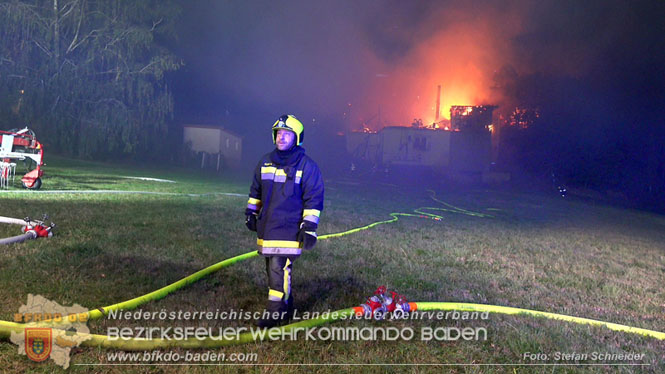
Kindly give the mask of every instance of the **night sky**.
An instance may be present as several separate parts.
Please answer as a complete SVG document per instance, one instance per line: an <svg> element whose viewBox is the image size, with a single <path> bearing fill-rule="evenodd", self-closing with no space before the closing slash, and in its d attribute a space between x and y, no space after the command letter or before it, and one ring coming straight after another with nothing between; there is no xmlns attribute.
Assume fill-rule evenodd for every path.
<svg viewBox="0 0 665 374"><path fill-rule="evenodd" d="M176 52L187 65L170 77L175 99L176 121L219 124L252 140L257 133L264 133L280 114L291 113L299 117L308 129L317 128L332 132L360 129L363 124L378 128L377 115L380 109L382 125L409 125L414 118L422 118L426 124L433 120L437 84L443 85L443 116L450 105L496 104L504 113L518 105L538 106L552 116L579 115L579 121L595 122L589 126L629 127L637 112L640 125L663 127L665 46L664 37L665 1L303 1L194 1L186 3L179 28Z"/></svg>

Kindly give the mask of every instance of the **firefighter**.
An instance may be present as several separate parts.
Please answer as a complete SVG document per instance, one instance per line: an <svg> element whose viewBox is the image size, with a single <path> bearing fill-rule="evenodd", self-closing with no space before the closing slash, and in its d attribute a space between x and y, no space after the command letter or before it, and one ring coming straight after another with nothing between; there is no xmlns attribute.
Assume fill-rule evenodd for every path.
<svg viewBox="0 0 665 374"><path fill-rule="evenodd" d="M322 176L316 163L305 154L305 149L301 147L304 136L304 126L294 115L283 115L272 125L272 136L276 149L262 157L255 170L246 211L246 225L249 230L257 232L258 253L265 257L269 288L266 311L257 323L258 327L272 327L282 324L290 319L293 314L292 270L294 261L301 255L303 249L308 250L313 248L317 240L316 232L324 199L324 188Z"/></svg>

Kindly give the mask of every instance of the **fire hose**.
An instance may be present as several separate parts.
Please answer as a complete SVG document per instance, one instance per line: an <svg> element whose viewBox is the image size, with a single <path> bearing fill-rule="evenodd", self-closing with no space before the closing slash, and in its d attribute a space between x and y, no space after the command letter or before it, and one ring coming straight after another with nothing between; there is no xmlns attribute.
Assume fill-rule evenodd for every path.
<svg viewBox="0 0 665 374"><path fill-rule="evenodd" d="M172 196L177 196L200 197L219 195L231 196L246 197L245 194L221 192L201 193L188 193L166 192L132 190L131 190L0 190L0 194L80 194L132 194L149 195Z"/></svg>
<svg viewBox="0 0 665 374"><path fill-rule="evenodd" d="M204 339L196 338L190 338L183 340L130 338L126 339L110 339L105 335L79 333L83 346L87 346L128 350L151 350L161 348L212 348L253 342L262 336L253 331L240 334L209 336ZM512 315L524 314L539 317L607 328L616 331L632 333L654 338L665 341L665 333L656 331L596 320L565 315L511 307L468 303L442 302L409 302L410 312L418 311L451 310L461 311L484 312ZM306 320L270 329L285 332L316 327L331 322L362 316L363 312L363 306L358 306L331 312L316 318ZM0 320L0 337L9 337L12 331L19 333L25 329L27 325Z"/></svg>
<svg viewBox="0 0 665 374"><path fill-rule="evenodd" d="M22 220L8 217L0 217L0 223L15 224L24 226L24 233L16 236L0 239L0 245L12 244L24 242L24 241L41 237L52 237L52 229L56 226L52 222L50 226L45 225L43 221L36 221L32 220L28 217ZM45 216L44 221L48 218Z"/></svg>
<svg viewBox="0 0 665 374"><path fill-rule="evenodd" d="M665 340L665 333L657 331L597 320L541 311L504 306L468 303L444 302L411 302L407 304L410 311L450 310L494 313L512 315L525 315L607 328L616 331L638 334L660 340ZM210 336L204 339L192 338L184 340L152 339L133 338L112 340L106 335L90 334L80 334L84 338L90 338L81 345L127 350L146 350L170 347L193 348L210 348L257 341L257 334L249 332L230 338L226 336ZM80 315L80 320L97 319L103 317L113 310L131 310L150 301L158 300L173 292L193 283L214 272L241 261L258 256L258 251L252 251L219 262L171 284L149 293L123 302L90 310ZM419 208L413 211L421 214L403 213L391 213L392 219L373 223L339 233L329 234L319 236L320 240L343 236L374 227L378 225L397 221L400 216L427 218L439 221L444 217L433 213L424 212L424 210L446 211L480 217L492 217L485 214L461 209L436 199L435 194L431 190L431 198L449 208L427 207ZM342 309L317 318L302 321L270 329L287 332L300 328L309 328L366 313L366 306L358 306L350 308ZM8 338L12 332L21 332L28 327L58 325L53 322L46 324L44 322L23 324L0 320L0 337Z"/></svg>

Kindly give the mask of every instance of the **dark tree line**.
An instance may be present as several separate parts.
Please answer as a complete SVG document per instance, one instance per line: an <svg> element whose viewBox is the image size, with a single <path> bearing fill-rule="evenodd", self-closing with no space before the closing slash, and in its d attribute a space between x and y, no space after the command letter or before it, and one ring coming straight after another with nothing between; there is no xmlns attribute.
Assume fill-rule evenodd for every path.
<svg viewBox="0 0 665 374"><path fill-rule="evenodd" d="M182 64L163 44L174 36L173 28L180 11L175 2L164 0L11 0L0 3L0 126L4 129L28 126L35 129L40 140L49 148L59 153L88 158L109 158L114 157L133 158L150 157L158 153L168 135L166 124L173 112L173 100L164 76L166 72L177 70Z"/></svg>
<svg viewBox="0 0 665 374"><path fill-rule="evenodd" d="M511 128L502 129L502 143L504 150L499 159L505 164L510 164L544 180L549 180L553 172L558 181L571 187L584 188L610 193L615 197L617 192L627 198L657 209L665 209L665 108L657 104L663 93L653 94L644 90L659 82L649 84L635 79L613 92L593 81L567 77L555 77L541 74L517 78L515 88L517 97L527 104L541 108L540 118L527 129Z"/></svg>
<svg viewBox="0 0 665 374"><path fill-rule="evenodd" d="M545 176L552 170L570 185L611 192L608 196L625 195L652 207L657 203L665 211L665 93L665 36L664 27L665 1L647 2L614 2L599 7L588 2L551 2L559 10L561 6L576 11L552 13L552 17L533 18L533 33L516 38L513 45L530 60L540 62L544 55L547 62L542 70L525 73L507 67L498 74L498 84L508 97L516 98L517 103L541 108L540 122L522 132L513 131L515 143L519 148L517 160L526 170ZM558 67L571 66L575 67L570 71ZM557 14L566 16L562 20Z"/></svg>

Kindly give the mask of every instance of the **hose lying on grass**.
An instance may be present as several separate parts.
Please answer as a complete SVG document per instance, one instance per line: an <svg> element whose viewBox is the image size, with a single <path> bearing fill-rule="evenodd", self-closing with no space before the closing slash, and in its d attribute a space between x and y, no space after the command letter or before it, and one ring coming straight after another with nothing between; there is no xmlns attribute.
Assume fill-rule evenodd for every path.
<svg viewBox="0 0 665 374"><path fill-rule="evenodd" d="M33 230L29 230L23 234L11 237L5 238L0 239L0 245L4 245L20 243L28 240L35 239L39 236L37 232ZM0 216L0 223L14 224L24 226L41 226L42 223L37 221L16 219L17 218L3 217Z"/></svg>
<svg viewBox="0 0 665 374"><path fill-rule="evenodd" d="M0 239L0 245L6 245L20 243L26 241L26 240L35 239L37 238L37 234L33 232L26 232L26 233L19 235L11 237Z"/></svg>
<svg viewBox="0 0 665 374"><path fill-rule="evenodd" d="M203 193L199 194L195 193L159 192L153 191L125 190L0 190L0 194L79 194L136 194L153 195L176 196L201 197L206 196L222 195L231 196L246 197L246 194L230 193L221 192Z"/></svg>
<svg viewBox="0 0 665 374"><path fill-rule="evenodd" d="M553 313L503 306L467 303L443 302L415 302L410 304L412 311L445 310L484 312L516 315L521 314L588 325L605 327L612 330L637 334L665 341L665 333L656 331L602 321ZM185 340L144 339L139 338L110 340L107 335L81 334L83 338L90 338L81 345L128 350L146 350L170 347L195 348L207 348L246 343L257 340L257 333L247 332L228 339L224 336L211 336L202 340L193 338ZM178 281L150 293L119 303L91 310L81 316L79 320L96 319L103 317L113 310L131 310L150 301L158 300L177 290L195 282L208 275L225 267L259 255L257 251L251 251L225 260L210 266ZM433 190L430 197L452 209L429 207L419 208L413 211L421 214L401 213L391 213L392 219L373 223L339 233L329 234L319 236L320 240L343 236L374 227L378 225L397 221L402 216L428 218L441 221L442 216L426 212L422 210L439 210L481 217L491 217L491 216L458 208L436 199ZM299 328L310 328L362 313L362 307L353 307L329 313L327 316L298 322L272 329L276 331L289 331ZM48 324L43 322L22 324L0 320L0 337L9 337L12 331L21 333L26 327L47 326L58 326L53 321ZM55 329L54 334L64 333L64 331Z"/></svg>
<svg viewBox="0 0 665 374"><path fill-rule="evenodd" d="M355 318L363 315L363 307L357 306L328 313L320 317L301 321L287 325L273 328L262 334L259 329L239 328L235 332L248 331L241 333L229 333L217 336L208 336L203 339L195 337L181 340L165 339L123 338L111 339L106 335L77 333L77 340L83 340L81 345L87 346L127 350L148 350L177 347L182 348L212 348L253 342L259 340L272 340L271 336L280 336L281 332L296 332L316 327L326 323ZM452 310L496 313L512 315L522 314L595 326L607 327L612 330L633 333L655 338L661 340L665 340L665 333L661 332L595 320L564 315L503 306L466 303L442 302L409 302L411 312L416 311ZM0 337L9 337L12 331L20 334L27 325L10 322L0 321ZM64 330L53 329L54 339L65 334Z"/></svg>
<svg viewBox="0 0 665 374"><path fill-rule="evenodd" d="M88 311L86 316L82 316L84 320L101 318L114 310L130 310L135 308L148 302L158 300L165 297L169 294L201 279L206 276L234 263L258 256L258 251L252 251L222 261L212 265L171 284L149 293L126 301L107 306L101 307ZM421 214L399 213L389 213L393 218L388 220L376 222L360 227L338 233L321 235L317 240L324 240L351 234L374 227L378 225L397 221L401 215L402 216L429 218L436 220L442 220L443 216L420 211L423 209L431 209L435 210L441 208L429 207L424 207L414 210ZM461 214L467 214L467 210ZM32 326L36 324L28 323Z"/></svg>

